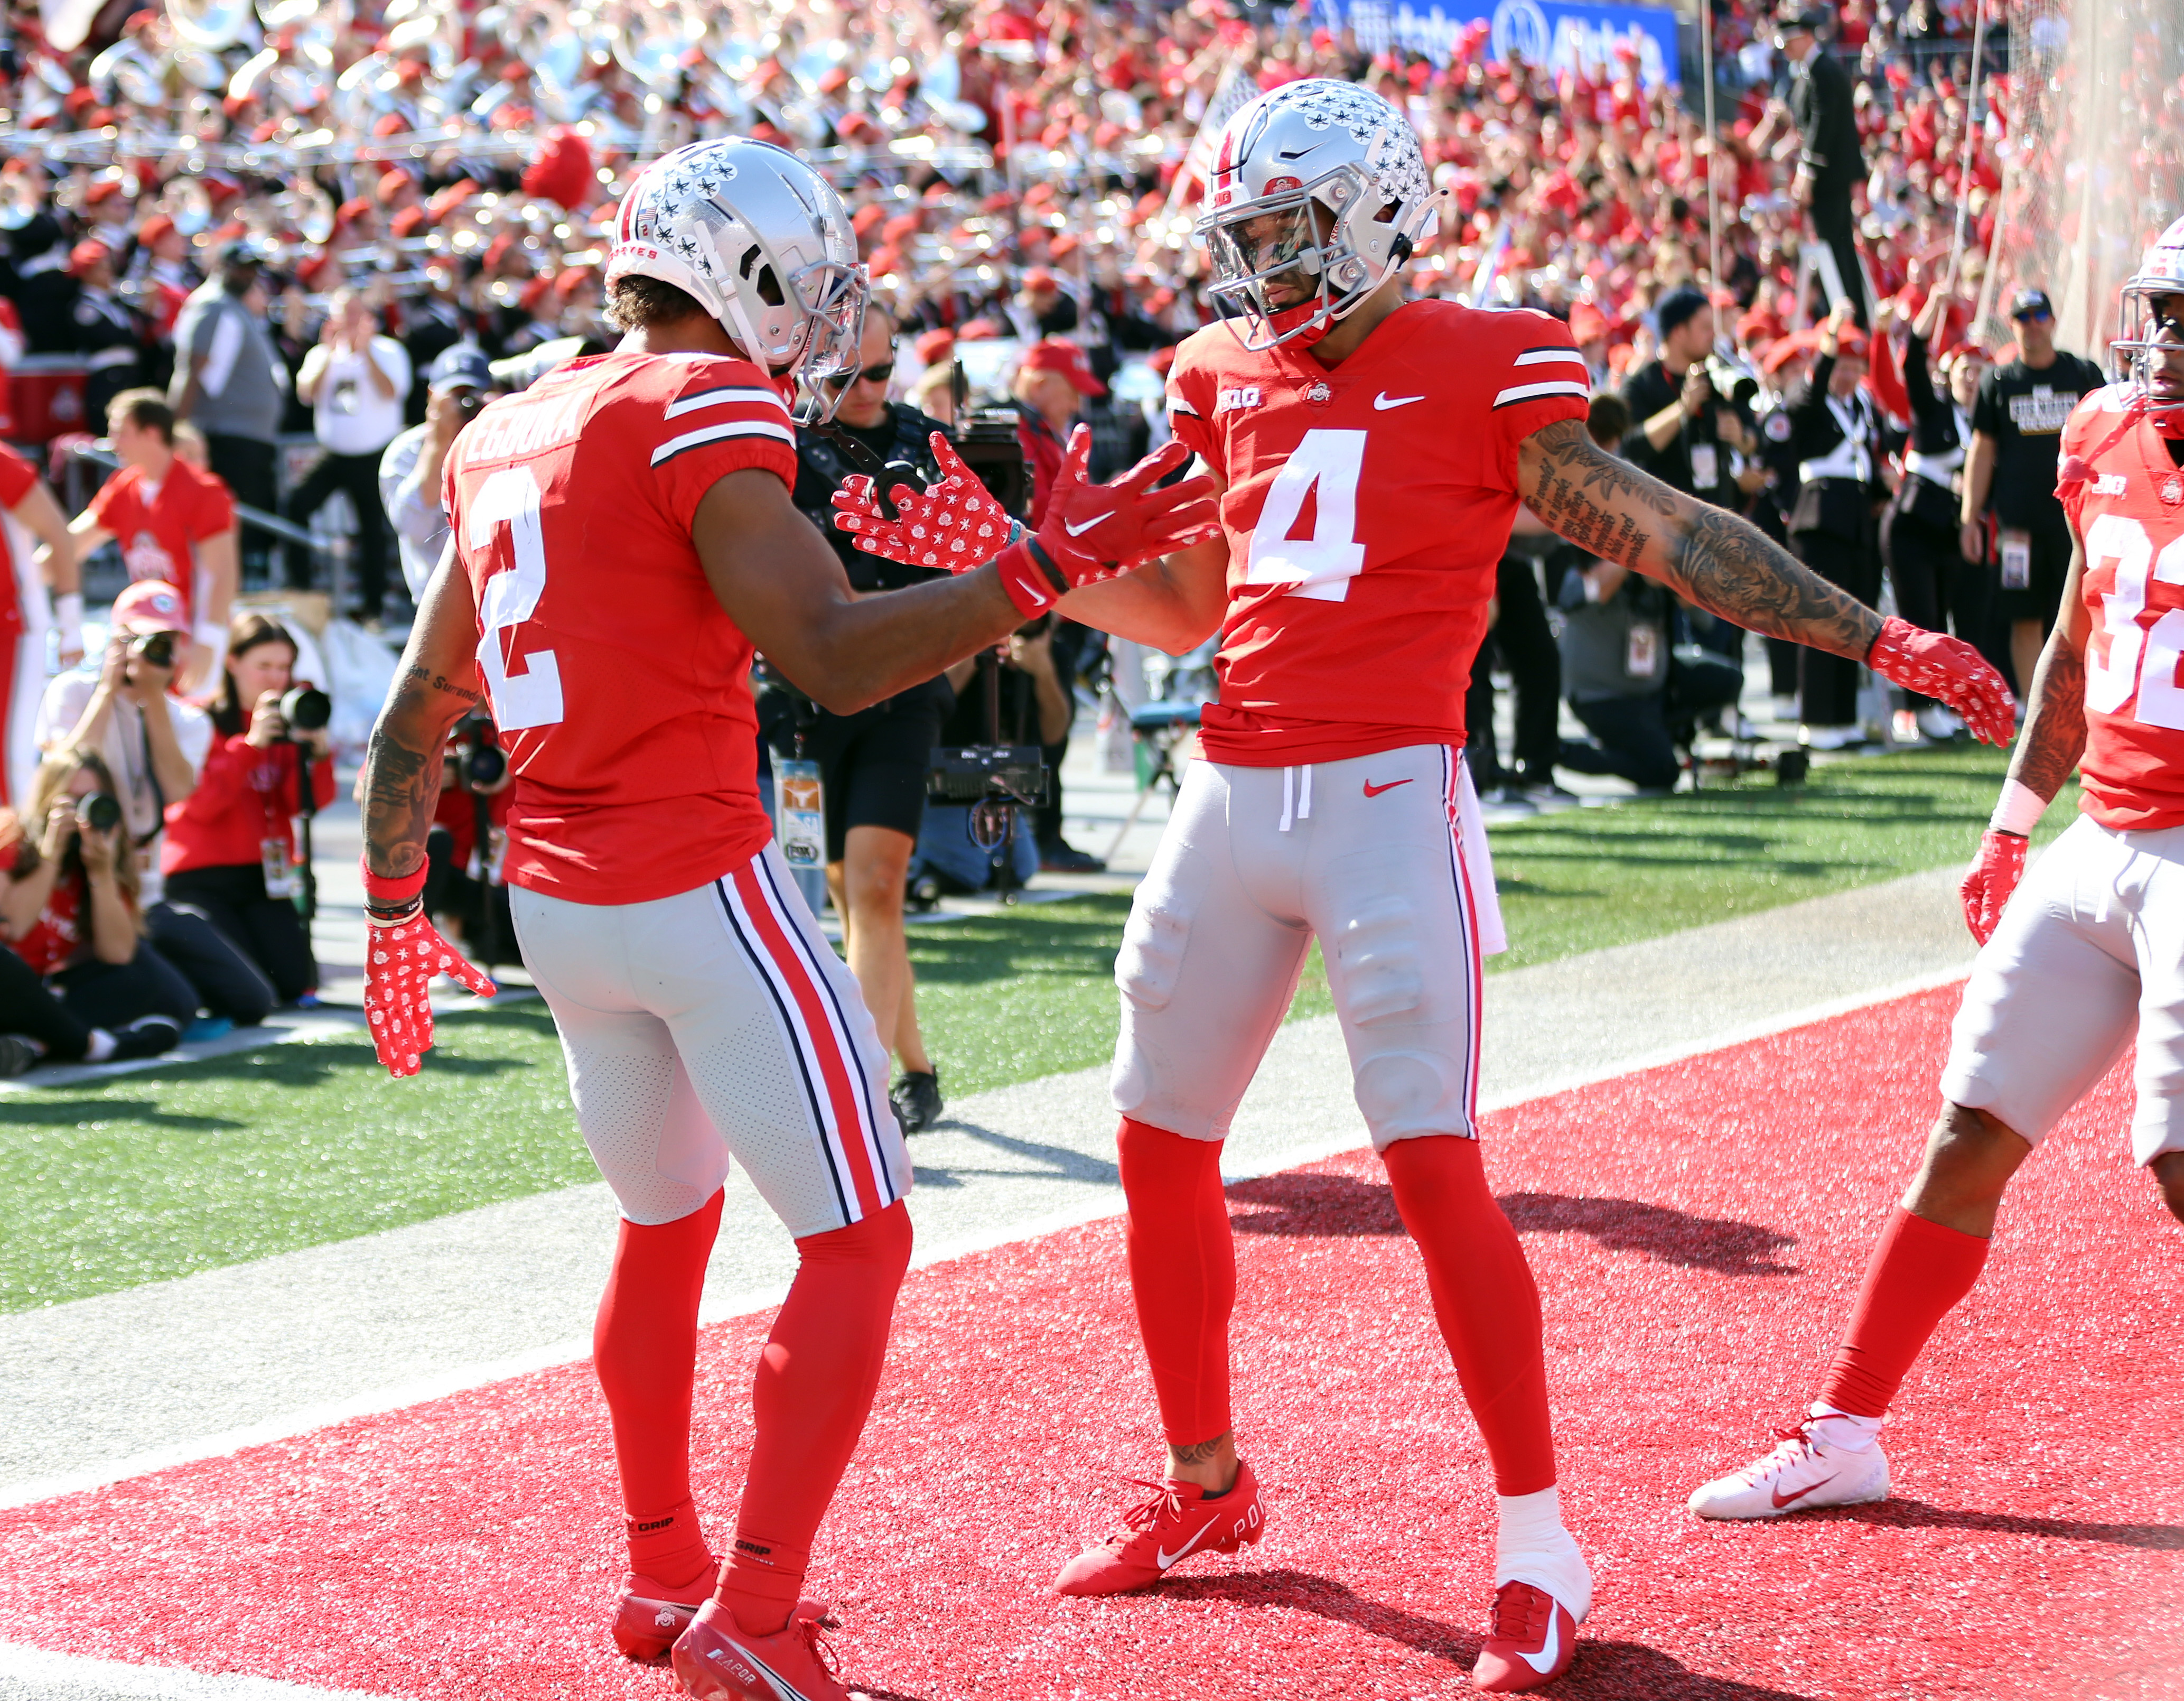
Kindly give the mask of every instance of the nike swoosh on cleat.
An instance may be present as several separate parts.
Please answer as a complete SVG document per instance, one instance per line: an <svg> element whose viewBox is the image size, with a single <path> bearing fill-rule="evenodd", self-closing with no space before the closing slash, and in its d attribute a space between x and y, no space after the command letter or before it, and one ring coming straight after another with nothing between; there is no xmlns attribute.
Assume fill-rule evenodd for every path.
<svg viewBox="0 0 2184 1701"><path fill-rule="evenodd" d="M1398 397L1391 397L1384 392L1377 394L1373 404L1376 410L1384 410L1427 399L1424 394Z"/></svg>
<svg viewBox="0 0 2184 1701"><path fill-rule="evenodd" d="M1774 1506L1777 1510L1785 1509L1825 1485L1833 1479L1825 1479L1786 1497L1779 1490L1770 1491L1770 1496Z"/></svg>
<svg viewBox="0 0 2184 1701"><path fill-rule="evenodd" d="M1550 1626L1541 1652L1536 1655L1521 1649L1515 1650L1536 1672L1544 1674L1552 1670L1558 1658L1560 1637L1559 1624L1562 1609L1550 1596L1551 1604Z"/></svg>
<svg viewBox="0 0 2184 1701"><path fill-rule="evenodd" d="M1187 1555L1213 1531L1219 1520L1216 1519L1206 1525L1172 1555L1156 1545L1156 1561L1160 1569L1165 1570Z"/></svg>
<svg viewBox="0 0 2184 1701"><path fill-rule="evenodd" d="M1363 795L1369 799L1388 790L1412 782L1408 778L1376 786L1368 780L1363 783Z"/></svg>
<svg viewBox="0 0 2184 1701"><path fill-rule="evenodd" d="M1112 516L1114 510L1108 510L1080 524L1072 525L1064 521L1064 529L1072 537L1080 536L1093 527Z"/></svg>

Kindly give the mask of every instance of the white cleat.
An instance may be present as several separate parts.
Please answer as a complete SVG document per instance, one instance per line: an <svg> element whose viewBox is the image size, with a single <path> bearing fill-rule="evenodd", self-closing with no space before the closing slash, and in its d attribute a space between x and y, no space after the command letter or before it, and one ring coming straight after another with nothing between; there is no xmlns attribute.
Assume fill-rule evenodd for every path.
<svg viewBox="0 0 2184 1701"><path fill-rule="evenodd" d="M1777 1432L1780 1444L1771 1452L1740 1471L1703 1485L1689 1497L1688 1507L1698 1517L1720 1520L1773 1519L1806 1510L1873 1503L1887 1498L1890 1486L1887 1460L1877 1440L1862 1451L1832 1446L1812 1438L1810 1420L1794 1430Z"/></svg>

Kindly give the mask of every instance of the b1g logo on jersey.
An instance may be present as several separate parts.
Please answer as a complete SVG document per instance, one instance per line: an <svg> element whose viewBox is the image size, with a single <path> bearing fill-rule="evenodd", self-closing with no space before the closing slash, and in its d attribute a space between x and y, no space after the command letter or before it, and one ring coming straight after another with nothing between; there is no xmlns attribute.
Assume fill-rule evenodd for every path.
<svg viewBox="0 0 2184 1701"><path fill-rule="evenodd" d="M2121 496L2126 494L2126 477L2120 473L2102 473L2096 476L2092 486L2092 494Z"/></svg>
<svg viewBox="0 0 2184 1701"><path fill-rule="evenodd" d="M1262 387L1252 385L1222 389L1217 393L1216 412L1257 407L1262 404Z"/></svg>

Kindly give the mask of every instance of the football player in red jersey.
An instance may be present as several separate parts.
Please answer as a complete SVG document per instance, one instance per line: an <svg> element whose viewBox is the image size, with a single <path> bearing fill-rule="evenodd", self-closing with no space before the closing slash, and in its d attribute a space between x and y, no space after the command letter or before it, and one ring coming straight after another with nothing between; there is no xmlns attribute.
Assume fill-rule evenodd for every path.
<svg viewBox="0 0 2184 1701"><path fill-rule="evenodd" d="M801 1587L815 1534L866 1418L909 1247L910 1162L886 1096L885 1056L855 985L796 895L755 789L755 717L747 680L755 647L809 695L845 714L993 644L1074 585L1210 533L1217 520L1209 482L1151 488L1187 457L1176 449L1100 487L1066 469L1039 536L998 522L961 575L874 600L855 598L831 549L792 504L794 428L783 391L793 375L816 398L857 359L866 287L848 216L825 180L785 151L730 138L693 145L658 161L627 193L606 271L611 312L629 335L612 354L575 361L483 410L451 448L443 477L451 538L374 736L365 772L368 1011L380 1057L395 1074L415 1073L432 1033L426 984L439 972L491 990L420 914L445 731L484 691L515 778L507 865L520 950L561 1033L581 1127L624 1219L594 1340L628 1516L630 1573L616 1608L615 1639L633 1658L667 1652L690 1693L748 1701L839 1701ZM797 1239L800 1263L757 1370L755 1442L729 1562L719 1568L691 1498L688 1440L699 1300L732 1154Z"/></svg>
<svg viewBox="0 0 2184 1701"><path fill-rule="evenodd" d="M2170 1212L2184 1221L2184 219L2159 237L2122 288L2122 334L2109 345L2126 360L2126 380L2086 395L2063 430L2058 488L2075 541L2059 615L2033 680L2027 716L1997 806L1962 889L1967 924L1983 946L1965 990L1940 1085L1946 1102L1918 1172L1870 1258L1847 1332L1808 1415L1751 1466L1697 1488L1689 1504L1702 1517L1751 1519L1886 1498L1890 1473L1879 1437L1890 1403L1934 1330L1976 1282L2008 1181L2049 1130L2136 1041L2133 1158L2153 1173ZM2020 889L2029 833L2075 767L2081 771L2081 813Z"/></svg>
<svg viewBox="0 0 2184 1701"><path fill-rule="evenodd" d="M1861 660L1897 680L1923 679L1994 740L2010 728L2003 682L1968 646L1881 617L1810 573L1741 521L1676 494L1596 448L1587 433L1588 372L1564 323L1535 311L1476 312L1443 300L1404 301L1400 270L1438 216L1418 142L1395 107L1351 84L1308 79L1262 95L1223 128L1204 220L1228 326L1206 328L1182 345L1168 380L1174 430L1223 487L1221 538L1063 602L1072 618L1178 653L1221 631L1220 685L1161 849L1137 895L1117 963L1123 1017L1113 1076L1130 1270L1168 1449L1163 1480L1117 1537L1062 1569L1063 1592L1100 1595L1150 1584L1184 1555L1258 1541L1268 1514L1232 1432L1228 1332L1235 1274L1218 1167L1222 1141L1318 934L1354 1069L1356 1096L1424 1261L1435 1313L1490 1455L1501 1505L1494 1610L1474 1680L1491 1691L1538 1687L1565 1669L1592 1592L1588 1568L1559 1515L1536 1290L1513 1230L1490 1193L1478 1152L1476 1100L1479 953L1497 928L1482 832L1463 834L1462 703L1504 544L1520 501L1562 534L1750 627ZM905 547L854 491L842 499L869 547Z"/></svg>
<svg viewBox="0 0 2184 1701"><path fill-rule="evenodd" d="M13 449L0 443L0 802L25 802L41 756L35 739L36 713L47 683L47 641L49 627L58 627L62 663L70 666L81 659L81 603L77 558L64 513L32 462Z"/></svg>

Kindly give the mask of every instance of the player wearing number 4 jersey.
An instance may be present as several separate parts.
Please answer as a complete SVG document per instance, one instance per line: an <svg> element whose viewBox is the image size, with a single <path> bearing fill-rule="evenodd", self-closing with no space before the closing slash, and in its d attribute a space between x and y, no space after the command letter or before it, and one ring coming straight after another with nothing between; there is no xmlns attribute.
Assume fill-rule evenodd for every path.
<svg viewBox="0 0 2184 1701"><path fill-rule="evenodd" d="M1084 482L1081 453L1055 487L1050 531L961 560L972 571L875 600L855 597L833 552L793 505L794 424L784 396L794 376L816 399L857 359L866 286L846 212L821 177L780 149L729 139L693 145L653 165L624 198L607 272L610 313L629 334L614 354L571 363L478 415L448 456L445 494L452 534L366 760L365 878L373 931L365 1001L380 1056L396 1075L415 1073L432 1035L426 984L440 971L490 990L421 917L419 898L447 728L484 691L515 775L508 873L522 956L560 1031L581 1131L617 1197L623 1222L593 1342L624 1496L630 1559L611 1633L632 1658L671 1656L688 1693L739 1701L841 1701L801 1585L816 1532L867 1416L910 1246L908 1164L872 1021L787 876L755 785L754 645L811 697L845 713L928 678L998 640L1071 587L1206 535L1214 521L1207 481L1150 488L1186 457L1174 449L1106 487ZM720 1567L692 1497L688 1447L699 1299L733 1157L796 1238L800 1263L757 1369L753 1447L728 1563Z"/></svg>
<svg viewBox="0 0 2184 1701"><path fill-rule="evenodd" d="M1964 992L1941 1085L1946 1104L1915 1177L1872 1255L1847 1332L1808 1414L1752 1465L1696 1489L1689 1504L1702 1517L1749 1519L1885 1498L1891 1482L1879 1433L1902 1381L1941 1320L1970 1291L1983 1266L2001 1198L2017 1168L2070 1108L2137 1042L2133 1157L2152 1171L2171 1213L2184 1221L2184 220L2159 237L2123 289L2122 334L2110 345L2128 362L2127 381L2089 394L2064 427L2058 488L2075 540L2059 616L2035 677L2026 721L1995 817L1962 887L1967 923L1983 946ZM2029 832L2075 766L2082 771L2081 813L2020 886Z"/></svg>
<svg viewBox="0 0 2184 1701"><path fill-rule="evenodd" d="M1220 1146L1318 934L1353 1067L1356 1097L1424 1262L1435 1310L1490 1454L1501 1501L1493 1614L1474 1679L1490 1691L1538 1687L1567 1667L1591 1597L1590 1570L1560 1518L1536 1291L1513 1230L1489 1193L1476 1143L1479 962L1497 927L1482 833L1457 830L1469 798L1460 759L1467 672L1485 627L1496 567L1520 501L1564 535L1749 627L1849 655L1948 700L1991 739L2009 727L2002 682L1965 646L1881 618L1810 574L1741 521L1684 498L1596 449L1585 432L1586 371L1563 323L1537 312L1476 313L1444 301L1402 302L1400 270L1438 216L1418 141L1392 105L1353 85L1313 79L1270 92L1234 117L1217 140L1207 218L1217 302L1237 316L1185 342L1169 377L1174 431L1223 486L1220 538L1062 600L1071 617L1178 653L1220 631L1220 688L1153 868L1139 890L1117 963L1123 1018L1113 1076L1131 1276L1168 1449L1165 1472L1118 1536L1062 1569L1062 1592L1099 1595L1149 1585L1183 1559L1260 1541L1269 1514L1232 1431L1228 1331L1235 1274L1219 1174ZM844 498L867 547L911 547L851 491Z"/></svg>

